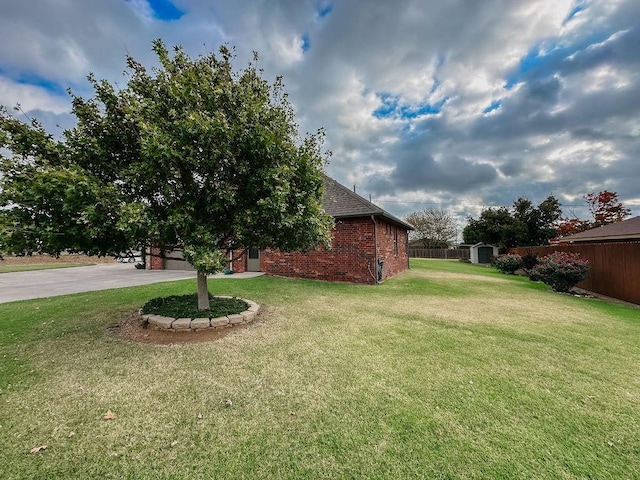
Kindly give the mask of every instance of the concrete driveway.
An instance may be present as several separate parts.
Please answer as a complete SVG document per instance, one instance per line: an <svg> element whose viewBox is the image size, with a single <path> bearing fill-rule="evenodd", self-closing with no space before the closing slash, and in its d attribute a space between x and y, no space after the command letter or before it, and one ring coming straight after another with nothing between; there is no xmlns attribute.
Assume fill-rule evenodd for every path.
<svg viewBox="0 0 640 480"><path fill-rule="evenodd" d="M89 266L7 273L0 273L0 303L13 301L47 297L75 293L133 286L169 281L187 279L195 279L196 275L195 271L161 270L137 270L133 264L118 264L104 264ZM226 278L245 278L262 274L250 272L246 274L220 275Z"/></svg>

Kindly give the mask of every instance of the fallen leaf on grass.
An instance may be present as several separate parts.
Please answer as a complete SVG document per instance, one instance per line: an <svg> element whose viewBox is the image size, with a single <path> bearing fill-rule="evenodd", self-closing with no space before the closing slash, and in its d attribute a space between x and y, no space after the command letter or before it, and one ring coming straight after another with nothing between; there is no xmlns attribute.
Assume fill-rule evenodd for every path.
<svg viewBox="0 0 640 480"><path fill-rule="evenodd" d="M46 450L47 449L47 445L43 445L41 446L33 447L30 451L31 454Z"/></svg>
<svg viewBox="0 0 640 480"><path fill-rule="evenodd" d="M110 410L108 410L106 414L103 415L103 419L106 420L114 420L117 416L115 413Z"/></svg>

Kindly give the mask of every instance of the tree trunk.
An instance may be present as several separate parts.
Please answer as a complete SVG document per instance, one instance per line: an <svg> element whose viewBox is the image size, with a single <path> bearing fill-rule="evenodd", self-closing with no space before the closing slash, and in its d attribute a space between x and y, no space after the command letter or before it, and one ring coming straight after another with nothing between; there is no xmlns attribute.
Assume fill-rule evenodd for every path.
<svg viewBox="0 0 640 480"><path fill-rule="evenodd" d="M208 288L207 285L207 275L198 271L197 274L198 303L198 310L206 310L210 308Z"/></svg>

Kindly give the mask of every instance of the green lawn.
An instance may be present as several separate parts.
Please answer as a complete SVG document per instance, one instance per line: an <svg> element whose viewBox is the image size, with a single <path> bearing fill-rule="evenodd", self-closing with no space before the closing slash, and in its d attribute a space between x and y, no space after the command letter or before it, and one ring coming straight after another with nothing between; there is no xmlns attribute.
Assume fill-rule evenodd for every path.
<svg viewBox="0 0 640 480"><path fill-rule="evenodd" d="M25 271L29 271L51 269L64 268L85 266L94 265L91 263L62 263L40 264L9 265L3 265L0 262L0 273L20 272Z"/></svg>
<svg viewBox="0 0 640 480"><path fill-rule="evenodd" d="M194 292L195 280L4 304L0 305L0 475L3 479L96 478L261 478L394 478L512 478L640 479L640 310L612 303L552 293L546 286L484 268L451 261L415 260L411 270L376 287L263 277L252 279L216 279L209 282L210 292L256 300L264 309L258 322L214 342L164 346L130 343L113 336L109 327L153 297ZM113 420L102 420L108 409L118 416ZM48 449L31 455L30 448L43 445Z"/></svg>

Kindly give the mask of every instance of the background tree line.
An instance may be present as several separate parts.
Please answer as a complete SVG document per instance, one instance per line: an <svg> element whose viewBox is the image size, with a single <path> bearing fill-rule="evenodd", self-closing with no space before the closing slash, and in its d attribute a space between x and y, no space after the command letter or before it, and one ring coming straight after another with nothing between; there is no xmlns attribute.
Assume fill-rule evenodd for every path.
<svg viewBox="0 0 640 480"><path fill-rule="evenodd" d="M497 245L503 252L514 247L545 245L554 239L571 235L583 231L623 220L631 214L630 210L619 201L617 193L605 190L597 193L590 193L584 196L591 215L590 219L570 218L562 217L562 205L552 194L536 206L530 200L521 197L514 201L512 207L492 207L484 209L478 218L468 217L467 223L462 232L463 242L467 244L483 243ZM449 212L443 209L428 208L408 214L404 219L416 228L410 235L413 244L425 248L448 248L456 244L458 227L455 217Z"/></svg>

